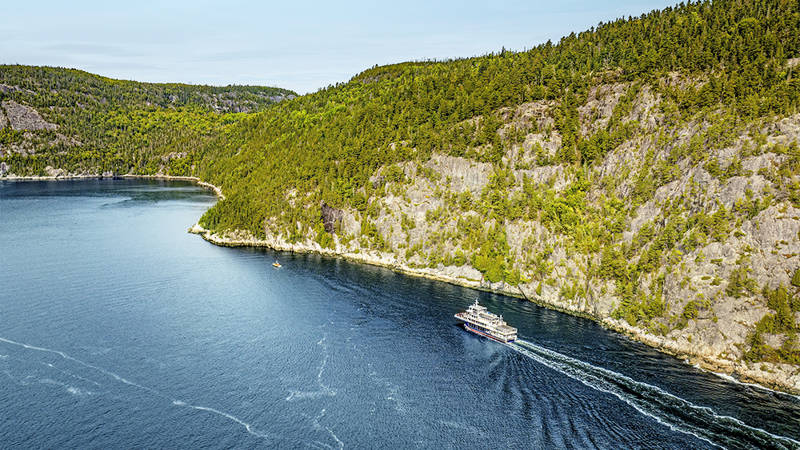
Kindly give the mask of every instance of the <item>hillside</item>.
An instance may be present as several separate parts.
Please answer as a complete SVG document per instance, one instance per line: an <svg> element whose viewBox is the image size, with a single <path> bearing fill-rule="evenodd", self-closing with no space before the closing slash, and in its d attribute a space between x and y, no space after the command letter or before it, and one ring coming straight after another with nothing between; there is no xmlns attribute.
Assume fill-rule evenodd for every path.
<svg viewBox="0 0 800 450"><path fill-rule="evenodd" d="M218 87L197 85L144 83L111 79L73 69L11 65L0 65L0 160L6 164L0 167L0 175L10 170L20 175L51 175L63 172L80 173L122 173L131 172L151 174L166 171L188 175L191 170L190 149L203 145L205 141L240 119L244 113L260 111L276 103L297 96L294 92L278 88L251 86L234 86Z"/></svg>
<svg viewBox="0 0 800 450"><path fill-rule="evenodd" d="M182 126L194 130L150 146L126 135L124 127L112 127L130 147L119 148L113 136L104 141L117 154L136 156L110 162L107 154L80 159L81 170L96 172L192 174L221 187L226 197L199 220L209 240L336 254L450 281L525 297L542 304L592 318L650 344L708 367L788 390L800 391L800 271L800 77L800 4L796 1L695 2L608 23L520 53L507 52L453 61L405 63L369 69L344 83L231 120L194 104L181 107ZM55 147L46 158L14 151L0 159L17 175L65 168ZM159 109L139 115L144 122L173 112ZM49 103L30 101L47 121ZM171 151L187 164L163 163Z"/></svg>

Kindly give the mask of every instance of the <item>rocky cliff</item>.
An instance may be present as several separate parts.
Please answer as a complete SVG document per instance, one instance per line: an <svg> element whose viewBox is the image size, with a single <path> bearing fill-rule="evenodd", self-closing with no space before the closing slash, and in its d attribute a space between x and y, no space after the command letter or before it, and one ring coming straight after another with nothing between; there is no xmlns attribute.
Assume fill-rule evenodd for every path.
<svg viewBox="0 0 800 450"><path fill-rule="evenodd" d="M800 235L800 77L800 2L796 0L719 0L688 3L606 23L527 50L444 61L419 61L372 67L347 82L264 107L259 113L221 113L229 88L118 83L88 74L42 68L0 67L0 100L33 107L52 130L28 113L26 121L42 129L0 128L0 172L19 175L74 174L160 174L198 177L223 189L226 197L204 214L195 230L216 243L323 252L454 282L525 297L557 309L586 316L704 366L793 391L799 391ZM236 101L265 99L257 88L238 87Z"/></svg>
<svg viewBox="0 0 800 450"><path fill-rule="evenodd" d="M299 236L290 237L276 220L266 220L263 237L242 231L211 233L200 227L195 230L221 245L259 245L291 251L313 251L390 267L409 273L526 298L549 307L586 316L651 345L716 371L736 373L741 378L800 393L800 368L791 358L797 353L794 328L773 327L755 336L757 325L777 315L773 292L785 289L794 326L800 316L796 285L791 282L800 267L800 205L791 185L798 163L797 141L800 136L800 114L758 122L746 127L732 125L723 111L709 111L690 117L669 116L669 102L648 88L629 84L597 85L579 108L581 134L587 138L604 130L612 119L626 130L619 142L591 169L549 162L560 148L561 136L552 126L556 102L533 102L495 112L503 124L496 132L506 149L499 164L434 153L427 161L380 166L370 178L371 200L360 208L335 209L323 203L315 207L323 226L305 228L298 223ZM300 202L297 191L286 192L288 202Z"/></svg>

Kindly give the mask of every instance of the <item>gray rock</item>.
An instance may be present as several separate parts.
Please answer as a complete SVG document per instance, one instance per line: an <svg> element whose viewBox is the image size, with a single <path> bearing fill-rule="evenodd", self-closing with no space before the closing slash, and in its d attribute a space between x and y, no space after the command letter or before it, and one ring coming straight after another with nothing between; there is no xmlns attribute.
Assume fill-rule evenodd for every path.
<svg viewBox="0 0 800 450"><path fill-rule="evenodd" d="M322 218L325 231L332 234L336 231L337 227L342 223L343 215L343 211L339 209L331 207L324 202L321 206L321 218Z"/></svg>
<svg viewBox="0 0 800 450"><path fill-rule="evenodd" d="M58 126L44 120L41 116L34 108L24 105L18 103L13 100L5 100L1 103L13 130L55 130Z"/></svg>

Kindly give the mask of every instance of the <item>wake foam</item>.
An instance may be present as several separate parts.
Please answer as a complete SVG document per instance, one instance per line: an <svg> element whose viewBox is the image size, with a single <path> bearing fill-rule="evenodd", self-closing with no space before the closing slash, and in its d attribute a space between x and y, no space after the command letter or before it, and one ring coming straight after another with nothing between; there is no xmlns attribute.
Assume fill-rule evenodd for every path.
<svg viewBox="0 0 800 450"><path fill-rule="evenodd" d="M788 437L779 436L762 429L750 426L735 418L717 414L710 408L693 404L655 386L636 381L622 374L578 360L523 340L518 340L514 343L506 344L510 348L550 368L568 376L594 389L612 394L646 416L650 417L674 430L688 434L715 445L736 447L779 448L800 448L800 442Z"/></svg>
<svg viewBox="0 0 800 450"><path fill-rule="evenodd" d="M340 440L330 427L321 425L322 424L318 421L325 416L326 410L327 409L323 408L318 415L313 418L313 425L315 430L325 429L328 433L334 440L336 444L339 449L344 449L344 442ZM333 447L325 443L317 441L314 442L326 448L332 449Z"/></svg>
<svg viewBox="0 0 800 450"><path fill-rule="evenodd" d="M316 381L320 389L315 391L304 391L292 390L286 398L286 401L292 401L312 398L313 399L325 396L331 397L337 394L335 390L323 383L322 378L329 357L326 336L324 336L316 343L323 348L323 359L318 369Z"/></svg>
<svg viewBox="0 0 800 450"><path fill-rule="evenodd" d="M131 381L115 373L94 365L85 362L73 357L66 353L61 351L27 344L0 337L1 342L31 350L53 354L57 355L64 359L97 371L121 383L131 386L149 393L163 399L171 400L172 405L185 408L203 411L218 415L234 422L240 425L250 434L263 439L269 439L268 435L255 429L252 425L226 412L205 406L193 405L177 399L172 399L168 396L156 390ZM67 392L74 395L82 392L76 389L70 390L68 387ZM4 371L9 377L13 378L8 371ZM52 364L45 363L52 368Z"/></svg>
<svg viewBox="0 0 800 450"><path fill-rule="evenodd" d="M124 384L144 390L163 398L166 396L152 389L138 384L109 371L77 359L61 351L45 348L23 343L0 337L0 342L4 342L13 345L32 350L49 353L57 355L66 360L68 360L88 368L95 370L116 380Z"/></svg>
<svg viewBox="0 0 800 450"><path fill-rule="evenodd" d="M793 398L796 400L800 400L800 395L792 394L775 390L755 383L747 382L741 380L729 374L711 371L704 369L698 365L694 365L694 367L705 372L711 373L729 382L758 390L781 397L786 397Z"/></svg>
<svg viewBox="0 0 800 450"><path fill-rule="evenodd" d="M221 416L239 424L245 428L248 433L261 438L268 439L268 435L253 428L252 425L230 414L213 408L202 406L188 404L185 402L178 400L174 400L173 405L184 407L196 410L208 412Z"/></svg>

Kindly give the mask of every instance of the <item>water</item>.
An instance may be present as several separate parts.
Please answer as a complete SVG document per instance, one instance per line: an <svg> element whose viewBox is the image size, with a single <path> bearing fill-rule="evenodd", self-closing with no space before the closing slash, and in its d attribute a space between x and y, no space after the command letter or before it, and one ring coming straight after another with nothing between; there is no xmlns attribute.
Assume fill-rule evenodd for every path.
<svg viewBox="0 0 800 450"><path fill-rule="evenodd" d="M181 182L105 181L0 183L0 447L51 448L167 447L172 448L340 448L344 447L623 448L799 447L800 398L721 379L605 330L590 321L547 310L522 301L319 256L216 247L185 231L215 201L208 192ZM476 298L519 328L520 343L505 346L462 331L452 316ZM280 270L270 266L276 258L284 265Z"/></svg>

